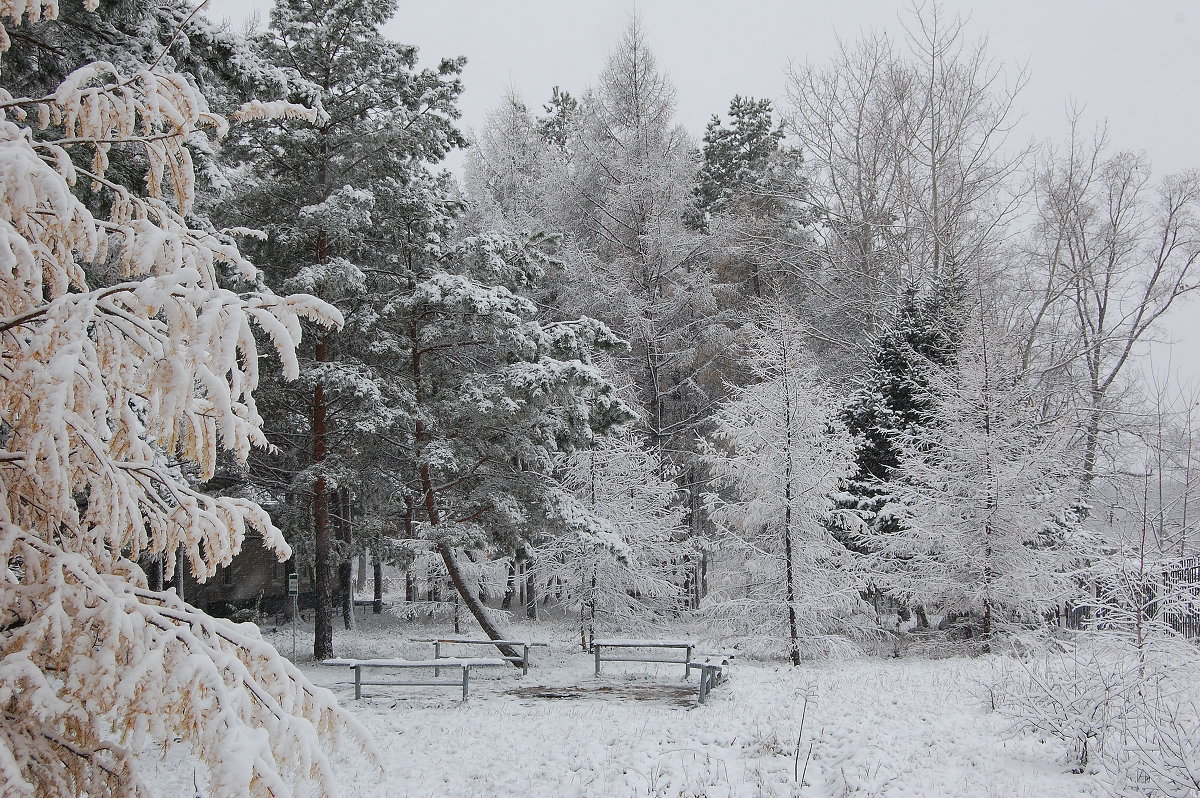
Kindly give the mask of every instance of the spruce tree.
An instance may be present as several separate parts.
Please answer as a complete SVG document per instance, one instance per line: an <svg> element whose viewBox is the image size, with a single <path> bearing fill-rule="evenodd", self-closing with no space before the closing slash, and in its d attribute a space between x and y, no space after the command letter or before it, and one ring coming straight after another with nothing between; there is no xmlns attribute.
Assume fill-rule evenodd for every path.
<svg viewBox="0 0 1200 798"><path fill-rule="evenodd" d="M837 498L840 508L855 510L874 535L894 529L894 520L883 509L891 501L892 481L900 460L900 440L915 435L933 422L932 411L935 398L931 380L938 372L954 366L960 348L967 289L966 274L954 265L923 294L910 285L903 294L896 320L881 331L872 344L868 374L843 408L842 419L857 442L854 458L856 471ZM834 531L848 546L861 550L867 545L848 528Z"/></svg>

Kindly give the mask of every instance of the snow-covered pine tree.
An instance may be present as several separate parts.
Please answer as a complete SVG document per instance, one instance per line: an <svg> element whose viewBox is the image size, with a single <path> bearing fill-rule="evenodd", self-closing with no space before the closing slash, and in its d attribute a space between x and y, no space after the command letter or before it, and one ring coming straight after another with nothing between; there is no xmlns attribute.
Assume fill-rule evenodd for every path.
<svg viewBox="0 0 1200 798"><path fill-rule="evenodd" d="M1076 556L1070 536L1049 535L1055 521L1071 511L1079 474L1072 468L1070 433L1059 419L1044 417L1039 396L1029 385L1006 346L1004 333L977 306L968 317L956 364L927 375L932 401L926 423L912 426L892 438L899 461L891 473L889 502L861 535L883 591L900 602L929 605L946 613L967 614L986 651L994 632L1010 624L1035 624L1077 591L1069 567Z"/></svg>
<svg viewBox="0 0 1200 798"><path fill-rule="evenodd" d="M320 90L324 113L314 126L278 120L247 127L236 141L242 169L238 199L223 217L225 223L264 228L267 239L247 245L272 278L292 289L310 292L341 307L348 323L339 336L320 336L302 351L302 379L294 384L270 380L272 406L281 411L271 425L278 456L260 458L251 474L274 498L292 536L309 544L316 606L314 653L319 660L332 656L332 565L343 562L337 590L348 618L349 594L345 565L353 549L344 518L377 459L371 451L383 442L398 406L410 401L391 376L399 333L388 328L387 304L406 261L442 244L450 234L459 203L449 176L433 177L427 167L464 142L454 125L462 59L444 60L434 69L416 69L417 49L387 40L379 29L396 12L397 0L281 0L271 12L269 29L258 40L265 58L296 71Z"/></svg>
<svg viewBox="0 0 1200 798"><path fill-rule="evenodd" d="M807 366L802 323L777 304L762 307L757 322L748 328L748 357L756 382L734 390L715 415L704 458L715 490L705 496L712 516L720 531L722 547L742 560L743 567L731 571L731 581L711 596L710 612L756 643L783 641L792 664L800 664L802 653L842 650L857 632L860 580L854 576L851 553L829 533L829 516L835 510L828 496L853 472L853 441L837 417L836 403L819 388Z"/></svg>
<svg viewBox="0 0 1200 798"><path fill-rule="evenodd" d="M392 359L397 385L407 395L390 434L405 445L396 449L392 467L415 497L419 533L440 555L460 598L490 638L503 638L461 564L458 549L505 555L531 547L550 528L590 537L595 529L572 495L551 479L558 455L593 446L597 436L618 430L635 419L603 373L590 361L593 350L621 351L626 345L603 325L588 318L543 324L527 295L535 290L547 259L545 239L493 234L466 238L453 246L412 253L397 276L397 291L389 296L387 307L397 334Z"/></svg>
<svg viewBox="0 0 1200 798"><path fill-rule="evenodd" d="M555 589L564 604L579 606L581 648L588 651L597 629L604 626L624 630L678 608L684 599L677 571L692 547L685 542L684 509L678 502L678 488L653 451L645 449L635 436L613 436L602 439L595 448L563 456L561 483L572 492L596 528L596 533L583 538L575 531L551 536L538 546L538 581Z"/></svg>
<svg viewBox="0 0 1200 798"><path fill-rule="evenodd" d="M718 116L713 116L706 127L702 150L703 160L693 189L694 205L685 213L685 221L696 229L707 230L710 216L720 212L739 196L746 197L766 177L772 158L776 156L783 136L782 128L774 124L771 101L738 96L731 100L728 112L729 126Z"/></svg>
<svg viewBox="0 0 1200 798"><path fill-rule="evenodd" d="M341 323L337 310L307 295L278 296L263 286L237 294L218 285L218 263L257 285L260 274L226 240L187 224L196 179L187 145L225 133L226 119L212 112L187 76L160 68L127 72L109 62L81 65L48 93L22 97L0 88L0 441L0 784L13 796L146 796L135 754L149 746L185 745L205 766L210 796L290 796L305 781L326 795L335 792L325 754L344 729L367 746L362 729L339 710L330 692L313 686L251 628L209 618L168 592L151 591L135 558L181 552L201 579L231 561L252 526L282 559L289 548L263 509L246 500L207 497L193 489L183 469L210 476L222 450L244 461L252 447L266 445L255 400L260 364L253 326L263 329L281 358L286 376L296 377L301 317L329 325ZM50 1L5 5L0 49L57 9ZM145 165L144 196L108 179L106 168L118 150ZM296 106L251 104L234 118L312 114ZM83 183L104 209L90 211L71 190Z"/></svg>

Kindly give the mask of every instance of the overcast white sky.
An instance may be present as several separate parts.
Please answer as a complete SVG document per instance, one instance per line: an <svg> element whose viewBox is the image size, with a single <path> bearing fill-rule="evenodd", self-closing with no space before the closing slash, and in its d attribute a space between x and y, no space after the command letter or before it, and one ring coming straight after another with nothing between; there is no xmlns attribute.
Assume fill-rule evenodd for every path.
<svg viewBox="0 0 1200 798"><path fill-rule="evenodd" d="M634 11L641 16L649 44L677 85L678 119L698 140L710 115L724 111L734 93L784 101L784 71L789 61L820 63L832 54L838 36L852 40L863 27L897 31L908 4L896 0L606 0L401 0L398 15L384 30L392 39L419 46L423 63L431 64L443 56L466 55L463 128L478 127L511 86L534 108L546 100L556 84L578 96L593 79ZM990 55L1013 71L1026 65L1030 79L1017 105L1025 114L1020 135L1053 140L1063 138L1068 100L1082 105L1089 124L1107 123L1114 147L1145 151L1158 174L1200 166L1200 104L1196 101L1200 67L1200 4L1193 0L945 0L946 10L969 17L968 36L988 39ZM1174 347L1175 368L1200 377L1200 307L1195 300L1174 314L1172 328L1186 346ZM270 0L210 0L209 17L241 23L257 9L265 19Z"/></svg>

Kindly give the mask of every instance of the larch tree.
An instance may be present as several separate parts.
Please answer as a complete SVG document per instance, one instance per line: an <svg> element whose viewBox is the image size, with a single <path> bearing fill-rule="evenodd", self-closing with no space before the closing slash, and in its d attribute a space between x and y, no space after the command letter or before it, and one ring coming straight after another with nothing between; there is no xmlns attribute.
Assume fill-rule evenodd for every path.
<svg viewBox="0 0 1200 798"><path fill-rule="evenodd" d="M716 412L704 457L714 490L705 496L713 519L720 531L722 546L744 557L744 567L737 570L740 580L714 596L711 610L755 642L783 640L792 664L799 665L803 653L838 651L855 634L860 600L850 552L829 533L829 515L837 511L829 497L853 471L852 440L837 417L836 403L818 387L808 365L802 323L780 306L765 306L748 332L748 354L755 382L734 390Z"/></svg>
<svg viewBox="0 0 1200 798"><path fill-rule="evenodd" d="M206 768L210 796L291 796L307 782L326 795L335 792L325 750L346 731L369 749L363 730L338 709L332 693L314 686L249 627L209 618L170 592L150 591L136 558L182 554L200 579L229 563L252 527L281 559L290 548L262 509L247 500L209 497L195 490L185 472L211 476L220 451L244 462L252 447L266 445L254 396L261 372L255 326L264 332L288 376L296 377L301 318L337 326L337 309L307 295L274 295L228 238L188 224L196 186L191 147L206 147L226 131L227 119L214 113L186 75L157 66L127 71L109 62L82 64L49 92L20 95L0 88L0 429L0 738L0 783L14 796L148 796L135 755L150 744L188 747ZM59 10L53 1L5 5L0 48ZM118 159L144 165L140 192L109 179L105 168ZM297 105L252 103L233 114L233 120L278 115L313 116ZM219 266L239 275L242 291L220 287ZM91 211L72 189L105 199Z"/></svg>
<svg viewBox="0 0 1200 798"><path fill-rule="evenodd" d="M600 320L631 345L629 352L612 357L614 378L626 384L641 412L639 430L666 468L674 465L693 533L705 529L703 507L699 501L701 476L695 454L695 438L724 389L729 331L716 295L706 236L684 225L699 160L695 145L674 119L676 91L648 45L640 21L632 20L592 87L578 101L559 89L536 126L544 145L535 162L541 174L525 197L531 205L509 215L509 226L560 235L560 289L542 296L548 318L568 319L583 314ZM488 147L475 162L471 190L486 196L493 207L501 203L496 188L507 184L511 160L491 157L496 142L508 142L499 151L514 154L528 141L525 113L508 103L479 138Z"/></svg>
<svg viewBox="0 0 1200 798"><path fill-rule="evenodd" d="M584 537L573 531L550 537L538 546L537 579L556 593L564 604L578 605L581 649L588 652L598 628L606 626L624 630L678 609L684 598L676 571L692 548L685 542L684 509L679 505L677 484L663 477L663 467L656 454L632 436L609 436L592 449L575 452L561 457L561 484L571 491L583 509L591 515L596 532Z"/></svg>
<svg viewBox="0 0 1200 798"><path fill-rule="evenodd" d="M931 399L929 421L895 436L899 458L890 483L891 502L879 511L890 523L863 527L862 538L884 591L900 602L932 606L947 613L967 615L985 650L990 646L993 633L1009 625L1039 623L1045 612L1060 605L1078 591L1069 569L1078 554L1073 538L1080 520L1073 500L1078 477L1070 459L1070 433L1059 418L1045 416L1039 394L1021 372L1009 337L977 306L964 315L964 340L956 363L927 375Z"/></svg>
<svg viewBox="0 0 1200 798"><path fill-rule="evenodd" d="M435 69L416 69L417 48L388 41L379 29L397 10L396 0L281 0L271 12L269 29L259 38L263 54L276 64L293 69L318 88L324 111L314 124L276 120L248 126L236 141L242 179L236 202L221 217L229 223L263 228L267 239L246 244L274 280L337 304L347 317L346 327L339 336L320 335L302 353L302 380L292 386L277 380L270 385L281 416L275 440L280 456L262 459L254 474L275 497L281 510L293 509L289 531L310 543L316 613L314 653L319 660L332 657L333 561L342 561L336 592L349 622L349 512L357 500L353 489L369 477L370 448L378 444L392 419L396 402L388 359L379 344L393 336L380 328L383 304L410 247L418 249L447 234L457 201L449 178L430 175L429 167L463 142L454 124L462 59L443 60Z"/></svg>

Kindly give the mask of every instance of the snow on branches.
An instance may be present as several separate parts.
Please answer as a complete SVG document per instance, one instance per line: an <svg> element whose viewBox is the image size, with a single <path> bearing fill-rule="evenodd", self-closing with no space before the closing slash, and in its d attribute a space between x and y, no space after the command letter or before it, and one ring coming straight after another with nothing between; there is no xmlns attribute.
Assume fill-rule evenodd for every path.
<svg viewBox="0 0 1200 798"><path fill-rule="evenodd" d="M368 749L362 731L337 709L333 695L312 686L249 627L209 618L168 593L151 592L135 559L160 554L170 567L180 550L197 577L210 576L238 552L251 526L282 559L290 550L261 507L242 499L207 497L188 486L185 467L208 479L221 449L244 461L253 445L266 445L252 394L259 380L255 324L264 331L293 377L303 317L329 326L342 323L337 310L309 296L277 296L265 288L239 294L219 284L217 264L228 263L250 284L258 273L228 241L189 226L186 218L195 194L189 143L226 128L184 76L150 68L127 75L105 62L77 69L53 94L19 98L0 90L0 561L0 778L8 795L144 796L133 756L147 741L183 741L207 764L211 796L288 796L298 783L313 779L326 795L333 789L323 750L345 728ZM122 153L122 170L142 169L145 197L106 176L114 150ZM4 22L18 24L23 14L53 14L53 3L0 5ZM80 178L90 182L87 205L71 190ZM302 113L293 108L257 107L251 113Z"/></svg>
<svg viewBox="0 0 1200 798"><path fill-rule="evenodd" d="M836 404L817 387L806 363L801 323L781 306L762 307L758 322L749 326L749 361L755 384L735 389L714 415L714 428L706 443L705 460L715 490L705 495L708 508L721 533L722 545L742 561L738 581L717 591L719 599L709 611L743 634L747 642L756 645L785 640L793 664L799 664L803 652L835 653L855 650L850 638L870 635L858 597L861 586L851 566L851 554L829 532L829 521L836 512L829 497L852 473L853 441L836 417Z"/></svg>

